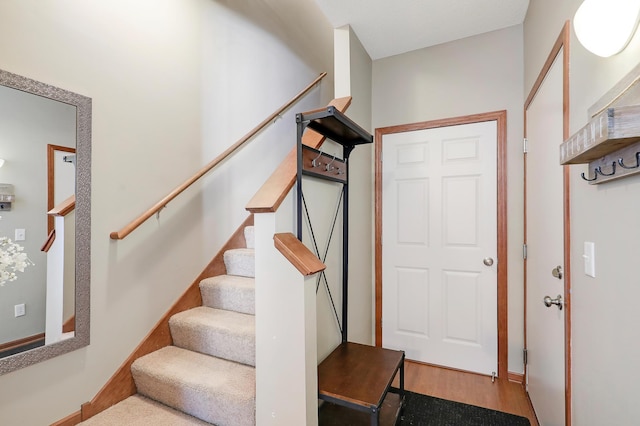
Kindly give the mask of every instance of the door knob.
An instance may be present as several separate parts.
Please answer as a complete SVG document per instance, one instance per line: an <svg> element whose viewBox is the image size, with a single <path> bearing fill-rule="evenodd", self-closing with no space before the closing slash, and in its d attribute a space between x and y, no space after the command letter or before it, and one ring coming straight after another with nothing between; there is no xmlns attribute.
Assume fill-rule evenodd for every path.
<svg viewBox="0 0 640 426"><path fill-rule="evenodd" d="M494 262L493 258L489 257L488 257L483 260L484 265L488 266L492 266Z"/></svg>
<svg viewBox="0 0 640 426"><path fill-rule="evenodd" d="M559 264L557 267L552 270L552 276L559 279L562 279L563 275L562 267Z"/></svg>
<svg viewBox="0 0 640 426"><path fill-rule="evenodd" d="M553 299L549 296L545 296L543 300L546 307L550 307L553 305L557 305L558 309L561 310L563 309L562 295L558 295L556 299Z"/></svg>

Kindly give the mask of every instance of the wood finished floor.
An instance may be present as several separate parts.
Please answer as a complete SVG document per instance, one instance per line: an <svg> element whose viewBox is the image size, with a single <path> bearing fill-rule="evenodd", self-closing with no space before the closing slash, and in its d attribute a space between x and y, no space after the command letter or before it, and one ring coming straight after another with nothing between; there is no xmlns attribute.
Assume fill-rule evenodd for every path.
<svg viewBox="0 0 640 426"><path fill-rule="evenodd" d="M518 415L528 418L532 426L539 426L523 387L520 383L512 382L505 379L497 379L493 384L490 377L431 366L409 361L405 361L405 389L414 392L449 400L456 401ZM394 386L398 386L397 377Z"/></svg>

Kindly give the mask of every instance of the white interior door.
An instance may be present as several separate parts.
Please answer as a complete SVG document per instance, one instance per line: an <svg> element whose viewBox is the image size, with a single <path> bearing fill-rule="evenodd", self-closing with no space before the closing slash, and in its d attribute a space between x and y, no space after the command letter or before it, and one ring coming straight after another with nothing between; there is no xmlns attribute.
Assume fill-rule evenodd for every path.
<svg viewBox="0 0 640 426"><path fill-rule="evenodd" d="M526 157L527 169L526 175L527 189L526 193L527 273L527 300L526 313L528 362L527 367L528 391L541 426L564 425L565 415L565 369L564 350L565 334L564 309L560 310L557 305L546 306L543 302L546 295L555 300L558 296L564 297L564 278L555 277L552 271L560 265L562 269L564 259L563 170L559 163L559 146L563 140L563 69L561 52L556 58L538 92L527 110L527 134L528 144Z"/></svg>
<svg viewBox="0 0 640 426"><path fill-rule="evenodd" d="M384 135L382 146L382 293L382 346L389 348L405 350L407 358L415 360L489 375L497 371L497 190L496 184L497 121L482 122Z"/></svg>

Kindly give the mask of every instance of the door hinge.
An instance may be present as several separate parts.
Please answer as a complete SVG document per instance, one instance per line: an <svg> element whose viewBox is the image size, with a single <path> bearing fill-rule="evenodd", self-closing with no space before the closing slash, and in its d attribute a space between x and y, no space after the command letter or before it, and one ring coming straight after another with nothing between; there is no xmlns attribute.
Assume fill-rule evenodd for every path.
<svg viewBox="0 0 640 426"><path fill-rule="evenodd" d="M528 362L528 351L525 347L525 349L523 349L523 362L524 366L527 366Z"/></svg>
<svg viewBox="0 0 640 426"><path fill-rule="evenodd" d="M525 155L528 151L528 140L529 139L525 138L523 140L523 153L525 153Z"/></svg>
<svg viewBox="0 0 640 426"><path fill-rule="evenodd" d="M527 260L527 244L523 244L523 259Z"/></svg>

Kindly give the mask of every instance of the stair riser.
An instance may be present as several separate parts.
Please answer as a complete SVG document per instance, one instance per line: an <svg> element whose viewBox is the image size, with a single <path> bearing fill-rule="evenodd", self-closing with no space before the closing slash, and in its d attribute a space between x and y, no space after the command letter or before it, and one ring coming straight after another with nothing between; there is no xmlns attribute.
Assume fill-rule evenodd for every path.
<svg viewBox="0 0 640 426"><path fill-rule="evenodd" d="M246 247L249 248L253 249L255 248L254 227L252 226L247 226L249 227L245 227L244 234L246 242Z"/></svg>
<svg viewBox="0 0 640 426"><path fill-rule="evenodd" d="M253 249L238 249L234 250L230 250L224 253L224 261L228 275L231 275L247 277L255 277L255 255Z"/></svg>
<svg viewBox="0 0 640 426"><path fill-rule="evenodd" d="M231 313L220 312L220 314L212 315L218 311L208 308L197 308L200 316L191 314L197 310L190 311L174 316L169 323L174 345L185 349L248 365L255 366L255 328L253 316ZM236 319L226 318L230 316L239 317Z"/></svg>
<svg viewBox="0 0 640 426"><path fill-rule="evenodd" d="M228 334L218 332L196 331L200 337L200 341L194 344L195 339L191 338L174 337L174 345L190 350L244 364L248 365L255 366L255 338L250 340ZM189 332L175 332L172 327L172 334L183 336ZM224 344L217 344L211 342L219 342L224 340Z"/></svg>
<svg viewBox="0 0 640 426"><path fill-rule="evenodd" d="M131 369L138 393L189 415L219 426L251 426L255 424L255 368L208 356L172 346L161 349L137 360L133 363Z"/></svg>
<svg viewBox="0 0 640 426"><path fill-rule="evenodd" d="M256 422L249 420L242 421L242 418L248 418L255 419L255 400L251 399L242 404L230 398L225 398L223 394L213 398L207 394L196 389L190 389L177 383L155 383L152 377L140 375L136 379L136 385L140 394L159 401L164 404L200 419L218 426L253 426Z"/></svg>
<svg viewBox="0 0 640 426"><path fill-rule="evenodd" d="M232 283L224 282L218 280L213 283L207 283L203 282L200 286L203 302L203 306L207 306L213 308L222 309L247 314L255 315L255 290L253 285L236 285Z"/></svg>

